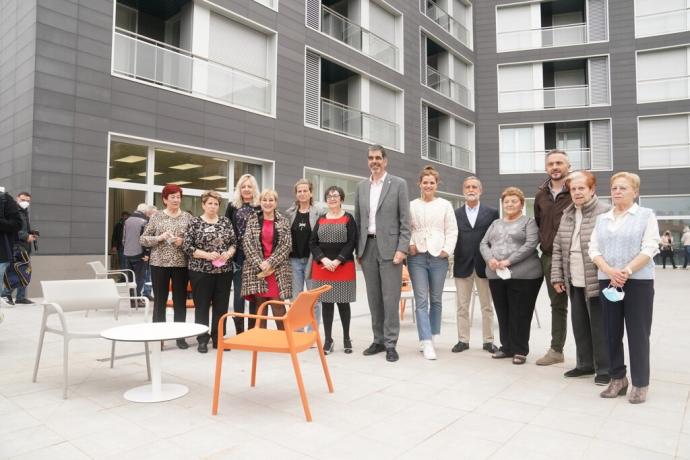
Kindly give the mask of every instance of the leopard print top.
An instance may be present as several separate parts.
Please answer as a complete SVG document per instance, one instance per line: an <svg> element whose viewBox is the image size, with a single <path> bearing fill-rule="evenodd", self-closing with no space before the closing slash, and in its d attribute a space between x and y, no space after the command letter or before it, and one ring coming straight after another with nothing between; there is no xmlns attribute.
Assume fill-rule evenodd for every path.
<svg viewBox="0 0 690 460"><path fill-rule="evenodd" d="M151 247L150 261L150 265L162 267L188 267L187 257L183 250L182 246L176 246L165 241L157 241L158 236L167 231L172 234L179 237L184 238L188 228L193 218L189 213L183 211L176 217L168 216L165 212L161 211L153 215L146 226L140 240L141 245L147 247Z"/></svg>

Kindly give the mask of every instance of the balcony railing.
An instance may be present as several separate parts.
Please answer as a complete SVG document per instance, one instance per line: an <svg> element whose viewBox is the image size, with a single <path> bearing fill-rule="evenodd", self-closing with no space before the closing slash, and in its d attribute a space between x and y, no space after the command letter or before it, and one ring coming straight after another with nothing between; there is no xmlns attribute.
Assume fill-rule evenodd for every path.
<svg viewBox="0 0 690 460"><path fill-rule="evenodd" d="M397 149L399 145L399 125L393 122L384 119L361 111L357 109L322 97L321 102L321 128L341 134L366 141L392 147Z"/></svg>
<svg viewBox="0 0 690 460"><path fill-rule="evenodd" d="M468 108L472 108L472 91L460 83L441 73L436 69L428 65L427 66L426 85L453 100Z"/></svg>
<svg viewBox="0 0 690 460"><path fill-rule="evenodd" d="M472 170L472 166L473 154L470 150L441 140L431 136L428 136L428 147L427 158L451 166L465 170L470 171Z"/></svg>
<svg viewBox="0 0 690 460"><path fill-rule="evenodd" d="M663 78L638 81L638 102L640 103L672 100L687 99L690 97L690 76L679 76L675 77Z"/></svg>
<svg viewBox="0 0 690 460"><path fill-rule="evenodd" d="M543 172L543 167L548 150L544 151L539 150L537 151L526 151L500 152L500 174L530 173ZM566 149L571 165L571 170L586 169L591 169L591 149L586 148L580 149Z"/></svg>
<svg viewBox="0 0 690 460"><path fill-rule="evenodd" d="M666 145L642 146L639 147L639 168L670 167L686 167L690 165L690 144L664 144Z"/></svg>
<svg viewBox="0 0 690 460"><path fill-rule="evenodd" d="M193 54L188 51L118 28L114 31L113 50L113 73L215 100L220 102L239 106L265 113L271 113L271 82L267 79L238 70Z"/></svg>
<svg viewBox="0 0 690 460"><path fill-rule="evenodd" d="M471 44L471 35L469 30L461 23L447 12L433 0L428 0L424 2L425 8L424 14L439 25L453 36L459 41L469 47Z"/></svg>
<svg viewBox="0 0 690 460"><path fill-rule="evenodd" d="M350 46L384 64L393 68L397 68L398 62L398 50L396 46L381 37L351 21L346 17L321 4L321 31L326 34Z"/></svg>
<svg viewBox="0 0 690 460"><path fill-rule="evenodd" d="M587 27L587 23L580 23L558 26L524 30L501 32L497 33L497 50L501 52L528 49L557 47L584 44L588 42Z"/></svg>
<svg viewBox="0 0 690 460"><path fill-rule="evenodd" d="M515 111L536 110L556 108L567 108L588 106L590 104L589 99L589 85L571 85L569 86L563 86L522 90L501 91L499 94L499 110L502 112Z"/></svg>
<svg viewBox="0 0 690 460"><path fill-rule="evenodd" d="M641 15L636 16L636 37L640 37L656 35L676 33L690 30L690 8L682 8L674 10L656 13ZM659 2L660 5L665 2Z"/></svg>

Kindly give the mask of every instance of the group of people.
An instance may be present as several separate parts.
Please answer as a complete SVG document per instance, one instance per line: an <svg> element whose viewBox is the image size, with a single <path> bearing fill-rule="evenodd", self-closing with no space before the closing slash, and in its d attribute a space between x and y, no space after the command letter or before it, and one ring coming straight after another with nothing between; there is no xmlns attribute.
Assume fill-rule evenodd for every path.
<svg viewBox="0 0 690 460"><path fill-rule="evenodd" d="M248 173L240 177L224 216L220 214L221 195L211 190L201 196L203 214L195 218L180 208L183 190L177 185L167 184L162 192L165 209L152 215L139 227L125 225L124 232L141 230L137 249L149 262L154 298L153 321L165 321L166 302L171 289L175 321L185 321L187 283L191 283L196 323L207 324L211 315L211 332L198 337L198 352L207 353L209 340L216 347L218 320L229 308L231 287L234 283L233 311L255 313L259 304L268 302L276 318L286 314L282 301L294 299L299 292L326 284L334 287L322 295L314 311L318 322L323 321L325 353L334 353L333 323L336 303L342 324L342 349L346 354L353 351L350 333L351 303L356 301L356 258L362 268L370 311L373 341L362 353L367 356L385 352L387 362L398 361L397 343L400 331L399 307L403 265L408 267L413 290L420 351L425 359L435 360L441 325L443 291L452 256L455 287L458 342L451 349L455 354L471 348L469 307L473 295L478 295L482 314L482 347L495 359L509 358L516 366L527 362L531 322L542 281L546 281L552 312L551 344L545 355L535 361L539 366L564 362L563 347L566 339L568 298L577 352L576 366L565 373L566 378L594 375L594 383L607 386L600 397L626 395L628 387L623 352L623 333L626 326L630 353L632 387L630 403L645 402L649 380L649 341L653 303L654 255L659 252L659 228L653 212L636 204L640 184L638 175L622 172L611 177L612 208L596 197L596 177L589 171L571 172L567 154L557 149L546 154L547 178L535 195L534 218L526 216L524 192L514 186L504 189L500 198L502 212L480 202L482 183L475 175L464 179L462 189L466 204L457 209L437 194L441 175L429 165L419 173L419 198L410 201L406 181L387 172L388 158L384 147L375 144L368 149L369 178L359 182L354 194L354 214L344 210L345 192L338 186L327 187L323 197L326 206L315 203L312 184L303 178L294 185L294 203L283 213L278 211L278 194L269 188L260 192L255 178ZM236 334L255 326L254 320L235 316ZM494 342L493 327L494 310L499 324L499 347ZM176 345L187 349L188 343L181 338Z"/></svg>

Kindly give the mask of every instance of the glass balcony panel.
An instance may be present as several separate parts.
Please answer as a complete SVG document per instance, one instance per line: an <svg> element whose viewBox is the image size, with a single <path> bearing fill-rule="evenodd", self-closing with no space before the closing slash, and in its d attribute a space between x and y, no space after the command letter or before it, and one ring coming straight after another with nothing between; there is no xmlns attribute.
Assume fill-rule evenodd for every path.
<svg viewBox="0 0 690 460"><path fill-rule="evenodd" d="M549 151L542 151L522 151L500 152L500 174L531 173L543 172L543 167L546 155ZM568 157L571 163L571 170L591 169L591 149L586 148L580 149L571 149L567 150Z"/></svg>
<svg viewBox="0 0 690 460"><path fill-rule="evenodd" d="M441 7L433 1L429 0L424 4L426 5L425 14L428 17L452 35L459 41L469 46L469 30L462 24L448 13Z"/></svg>
<svg viewBox="0 0 690 460"><path fill-rule="evenodd" d="M467 107L471 107L472 93L468 88L447 76L441 73L436 69L430 66L427 66L427 75L426 82L427 86L433 89Z"/></svg>
<svg viewBox="0 0 690 460"><path fill-rule="evenodd" d="M472 164L472 152L468 149L452 144L430 136L428 138L428 149L427 158L447 165L466 170L471 170Z"/></svg>
<svg viewBox="0 0 690 460"><path fill-rule="evenodd" d="M508 51L577 45L587 43L587 27L586 23L580 23L567 25L534 29L511 31L498 33L497 40L497 46L499 51Z"/></svg>
<svg viewBox="0 0 690 460"><path fill-rule="evenodd" d="M639 164L640 168L670 167L686 167L690 165L690 144L668 144L670 145L647 146L641 146L639 149Z"/></svg>
<svg viewBox="0 0 690 460"><path fill-rule="evenodd" d="M398 148L398 134L399 126L395 123L363 112L357 109L323 98L321 102L321 128L329 131L364 140L371 143L377 143L395 148Z"/></svg>
<svg viewBox="0 0 690 460"><path fill-rule="evenodd" d="M551 108L558 108L581 107L589 105L589 89L588 85L575 85L568 86L545 88L541 88L526 90L504 91L500 93L499 97L500 101L500 110L503 112L513 111L536 110Z"/></svg>
<svg viewBox="0 0 690 460"><path fill-rule="evenodd" d="M689 91L690 85L690 76L675 77L641 81L638 82L638 102L649 102L671 100L686 99L690 97Z"/></svg>
<svg viewBox="0 0 690 460"><path fill-rule="evenodd" d="M681 32L689 30L690 20L690 8L683 8L675 10L636 16L636 36L640 37Z"/></svg>

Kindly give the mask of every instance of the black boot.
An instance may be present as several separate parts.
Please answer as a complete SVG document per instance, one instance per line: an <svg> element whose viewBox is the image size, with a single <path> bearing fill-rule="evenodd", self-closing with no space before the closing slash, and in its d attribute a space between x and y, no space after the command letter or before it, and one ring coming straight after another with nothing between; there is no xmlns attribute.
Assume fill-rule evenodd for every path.
<svg viewBox="0 0 690 460"><path fill-rule="evenodd" d="M352 346L351 339L349 338L344 338L344 353L349 354L353 353L352 352Z"/></svg>
<svg viewBox="0 0 690 460"><path fill-rule="evenodd" d="M189 348L189 346L186 341L185 339L177 339L176 341L177 347L181 349L185 349Z"/></svg>

